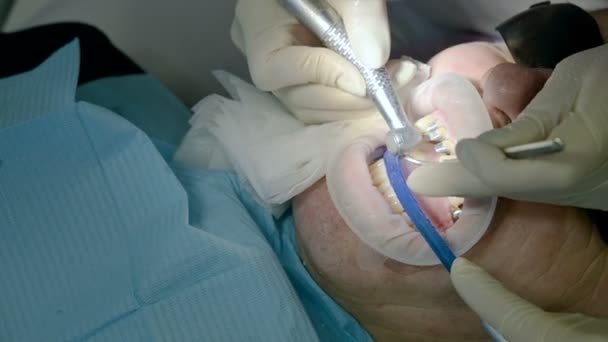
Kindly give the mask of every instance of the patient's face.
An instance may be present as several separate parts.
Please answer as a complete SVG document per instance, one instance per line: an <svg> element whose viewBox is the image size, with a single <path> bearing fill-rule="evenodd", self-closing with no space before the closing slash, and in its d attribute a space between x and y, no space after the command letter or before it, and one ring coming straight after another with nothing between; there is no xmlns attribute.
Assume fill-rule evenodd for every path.
<svg viewBox="0 0 608 342"><path fill-rule="evenodd" d="M487 339L479 324L479 319L460 299L452 287L447 273L441 266L423 267L407 265L381 256L361 241L346 224L335 208L323 179L294 200L294 211L300 252L307 268L316 281L340 304L348 311L378 340L482 340ZM597 282L605 268L600 261L606 259L606 246L584 212L576 209L500 199L492 223L484 236L465 256L482 266L518 294L551 311L576 311L599 316L608 316L606 309L593 304L608 301L608 293L596 291ZM483 93L483 97L495 127L506 124L515 118L532 96L538 91L548 75L547 71L533 71L513 65L501 65L488 75L483 76L489 69L505 61L504 57L488 45L472 44L446 50L430 61L435 73L458 72L472 80Z"/></svg>

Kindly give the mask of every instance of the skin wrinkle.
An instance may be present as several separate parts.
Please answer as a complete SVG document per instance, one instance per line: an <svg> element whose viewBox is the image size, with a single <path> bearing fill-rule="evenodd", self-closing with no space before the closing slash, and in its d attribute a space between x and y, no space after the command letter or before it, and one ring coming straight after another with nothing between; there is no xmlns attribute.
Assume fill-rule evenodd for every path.
<svg viewBox="0 0 608 342"><path fill-rule="evenodd" d="M401 264L391 259L370 269L363 269L356 254L365 246L347 226L337 212L322 180L296 198L293 203L296 226L296 236L301 254L311 275L327 293L360 322L377 341L405 341L484 340L485 334L479 324L479 319L462 301L454 290L447 274L441 267L415 267ZM608 306L597 307L597 299L607 298L608 280L605 251L606 246L597 233L589 233L591 222L584 212L577 209L499 199L493 222L484 236L465 256L480 265L512 291L542 307L566 309L584 313L608 316ZM573 250L586 248L584 252L568 255ZM538 78L533 82L527 82L527 87L537 86ZM510 82L517 83L517 78L513 77ZM553 258L560 264L552 265ZM438 324L432 320L440 320L443 324ZM328 254L319 255L321 250Z"/></svg>
<svg viewBox="0 0 608 342"><path fill-rule="evenodd" d="M599 261L598 262L602 264L603 267L600 266L601 272L594 290L589 298L589 303L608 303L608 296L607 292L608 286L608 253L603 253L603 256L598 257ZM602 314L598 311L594 311L590 313L599 317Z"/></svg>
<svg viewBox="0 0 608 342"><path fill-rule="evenodd" d="M526 283L531 283L534 285L541 284L541 286L546 283L543 279L549 274L553 265L552 260L557 260L557 255L559 255L559 249L556 249L550 252L552 253L542 260L547 260L546 265L544 263L539 265L535 261L534 266L537 267L542 267L537 273L534 278L527 281ZM531 247L532 248L536 244L532 239L532 235L527 235L523 245L521 249L525 250ZM520 260L520 264L529 263L529 260ZM559 236L557 233L553 236ZM529 285L528 285L528 287L534 287Z"/></svg>
<svg viewBox="0 0 608 342"><path fill-rule="evenodd" d="M590 279L594 284L590 285L591 289L588 290L586 295L583 296L578 300L573 301L570 305L565 305L561 311L568 312L576 312L576 306L587 306L593 309L593 305L589 305L588 301L593 297L594 292L600 288L601 280L601 276L596 280ZM569 288L567 288L565 292L570 292L568 291L576 292L576 286L582 283L591 276L595 272L596 267L594 267L597 263L602 261L595 259L591 264L586 267L581 278L577 280L577 282ZM605 253L598 252L596 258L598 258Z"/></svg>
<svg viewBox="0 0 608 342"><path fill-rule="evenodd" d="M377 326L381 324L386 325L386 321L392 321L392 327L384 327L388 330L394 331L401 328L402 317L407 317L407 323L415 325L421 322L430 323L427 332L435 335L439 334L444 335L448 334L447 329L451 331L460 327L450 328L446 328L441 323L461 316L463 312L459 312L460 308L452 308L438 307L430 309L428 308L422 308L408 307L406 312L403 307L398 305L391 305L388 309L385 307L378 307L377 310L382 310L376 319L369 319L365 320L366 324L369 323ZM359 308L354 308L350 305L350 309L355 312L360 312L361 308L368 314L379 314L371 309L363 307ZM467 336L469 334L465 331L461 331L463 336ZM475 319L472 314L471 318Z"/></svg>
<svg viewBox="0 0 608 342"><path fill-rule="evenodd" d="M562 299L557 305L545 307L546 310L553 311L567 311L569 307L574 307L578 304L580 304L581 298L586 297L586 292L583 292L576 286L585 279L585 274L587 269L592 266L593 262L584 269L578 270L575 269L576 275L573 274L571 277L576 279L574 284L563 289L561 295L557 295ZM557 255L553 258L554 262L549 266L551 267L536 280L539 285L546 284L551 284L551 279L555 273L559 273L563 262L567 262L578 256L576 252L579 248L569 248L567 251L565 248L561 248L556 251ZM579 233L571 228L563 238L562 245L572 245L572 240L577 238L573 236ZM589 240L594 234L590 231L587 238L587 246L589 246ZM567 217L568 223L573 220L571 217ZM587 249L582 248L583 251Z"/></svg>

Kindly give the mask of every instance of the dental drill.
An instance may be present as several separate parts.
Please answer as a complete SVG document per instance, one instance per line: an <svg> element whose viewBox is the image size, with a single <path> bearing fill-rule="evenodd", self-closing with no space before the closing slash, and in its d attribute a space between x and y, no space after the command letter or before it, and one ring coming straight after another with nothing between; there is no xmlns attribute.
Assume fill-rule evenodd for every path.
<svg viewBox="0 0 608 342"><path fill-rule="evenodd" d="M416 147L422 140L422 135L407 118L400 100L396 94L388 74L385 68L375 69L367 67L355 56L345 30L343 22L338 13L325 0L279 0L283 7L301 23L310 30L328 47L352 63L361 73L366 83L368 96L372 99L382 115L389 128L386 144L389 151L396 155L403 156Z"/></svg>

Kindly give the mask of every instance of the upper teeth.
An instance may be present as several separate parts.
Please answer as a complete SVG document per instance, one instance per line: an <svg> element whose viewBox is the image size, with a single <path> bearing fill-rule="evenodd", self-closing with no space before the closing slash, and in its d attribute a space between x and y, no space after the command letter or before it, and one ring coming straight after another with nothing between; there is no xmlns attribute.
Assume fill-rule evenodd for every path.
<svg viewBox="0 0 608 342"><path fill-rule="evenodd" d="M450 141L448 131L433 115L427 115L416 121L415 125L427 139L429 141L436 144L434 148L437 153L444 155L455 155L455 144L451 139Z"/></svg>
<svg viewBox="0 0 608 342"><path fill-rule="evenodd" d="M418 120L415 125L427 138L431 142L437 143L433 147L436 153L441 154L439 161L455 158L455 143L448 139L448 132L432 115L428 115ZM381 193L391 208L394 213L403 215L407 223L411 228L415 229L414 225L405 212L391 184L386 171L385 162L381 159L371 165L369 169L372 177L373 184ZM452 219L457 220L461 213L461 209L463 201L462 198L451 197L449 198L452 209ZM417 160L425 160L425 154L423 150L414 150L407 156Z"/></svg>
<svg viewBox="0 0 608 342"><path fill-rule="evenodd" d="M429 140L435 142L439 142L447 139L447 130L442 126L434 126L425 132L425 134Z"/></svg>
<svg viewBox="0 0 608 342"><path fill-rule="evenodd" d="M407 224L412 228L415 228L409 217L405 214L404 209L401 204L396 194L391 185L387 174L385 165L383 160L381 159L370 166L370 171L372 178L374 186L380 191L385 199L388 203L394 213L398 214L402 214L405 219Z"/></svg>
<svg viewBox="0 0 608 342"><path fill-rule="evenodd" d="M426 115L415 122L415 126L422 132L425 132L431 128L437 125L437 121L434 117L430 115Z"/></svg>
<svg viewBox="0 0 608 342"><path fill-rule="evenodd" d="M452 141L448 140L445 140L440 142L434 146L434 150L438 153L444 154L447 155L454 155L455 153L455 145Z"/></svg>

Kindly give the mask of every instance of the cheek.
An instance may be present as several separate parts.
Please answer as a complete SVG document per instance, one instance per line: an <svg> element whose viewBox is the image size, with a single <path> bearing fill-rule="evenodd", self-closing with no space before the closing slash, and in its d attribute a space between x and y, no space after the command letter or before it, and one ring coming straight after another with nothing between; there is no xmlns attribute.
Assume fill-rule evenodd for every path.
<svg viewBox="0 0 608 342"><path fill-rule="evenodd" d="M449 278L440 266L430 267L419 267L403 264L384 257L363 243L343 221L332 202L324 182L320 182L295 198L293 208L296 225L296 234L301 257L307 269L318 284L338 300L353 297L367 297L389 302L400 296L395 295L406 290L425 295L429 299L450 293L451 289ZM426 284L436 284L432 289L426 289Z"/></svg>
<svg viewBox="0 0 608 342"><path fill-rule="evenodd" d="M332 202L324 182L319 182L305 192L296 197L293 204L297 238L301 256L307 268L313 277L322 287L331 292L333 288L338 287L340 291L345 291L349 293L358 293L367 287L374 286L368 282L362 282L358 255L362 255L367 247L361 244L357 238L346 225L339 215Z"/></svg>

